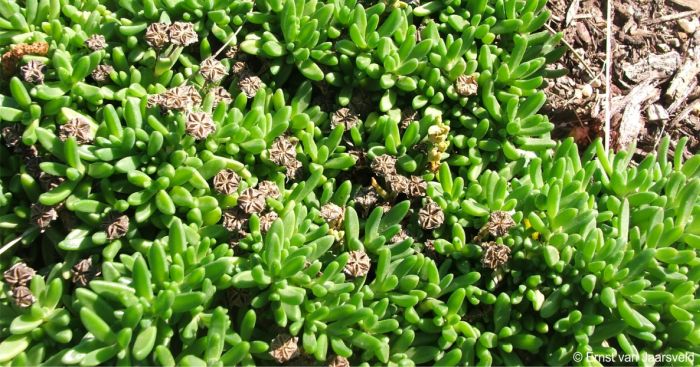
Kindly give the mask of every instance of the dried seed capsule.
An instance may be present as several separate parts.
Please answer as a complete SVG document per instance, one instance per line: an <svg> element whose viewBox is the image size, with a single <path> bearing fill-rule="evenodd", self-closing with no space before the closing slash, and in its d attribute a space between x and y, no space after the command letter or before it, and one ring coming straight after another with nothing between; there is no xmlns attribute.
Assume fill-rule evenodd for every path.
<svg viewBox="0 0 700 367"><path fill-rule="evenodd" d="M350 364L347 358L337 355L332 358L328 364L328 367L350 367Z"/></svg>
<svg viewBox="0 0 700 367"><path fill-rule="evenodd" d="M440 255L436 250L434 244L435 241L433 239L429 239L424 242L423 249L423 253L428 257L434 260L435 260L439 259L439 255Z"/></svg>
<svg viewBox="0 0 700 367"><path fill-rule="evenodd" d="M475 75L460 75L456 80L454 84L456 92L460 95L466 97L477 94L478 86L477 80Z"/></svg>
<svg viewBox="0 0 700 367"><path fill-rule="evenodd" d="M227 195L232 195L237 191L240 184L241 178L236 172L230 169L225 169L218 172L215 176L213 180L214 187L216 191L222 194Z"/></svg>
<svg viewBox="0 0 700 367"><path fill-rule="evenodd" d="M409 107L402 110L402 114L401 118L400 127L402 129L406 129L412 122L417 120L418 118L418 112Z"/></svg>
<svg viewBox="0 0 700 367"><path fill-rule="evenodd" d="M44 63L36 60L31 60L20 68L20 75L25 82L36 84L40 84L44 82L44 70L46 66Z"/></svg>
<svg viewBox="0 0 700 367"><path fill-rule="evenodd" d="M169 29L169 24L157 22L149 24L146 30L145 37L146 43L153 48L160 49L167 45L171 41L168 33Z"/></svg>
<svg viewBox="0 0 700 367"><path fill-rule="evenodd" d="M96 51L104 49L107 46L105 37L102 35L92 35L84 43L86 47L93 51Z"/></svg>
<svg viewBox="0 0 700 367"><path fill-rule="evenodd" d="M225 210L222 215L222 224L227 230L231 232L236 233L243 235L248 224L248 216L242 211L238 207Z"/></svg>
<svg viewBox="0 0 700 367"><path fill-rule="evenodd" d="M38 226L41 232L43 232L50 226L51 222L58 218L58 213L54 207L47 206L40 204L36 203L31 205L31 220L34 224Z"/></svg>
<svg viewBox="0 0 700 367"><path fill-rule="evenodd" d="M413 197L421 197L425 196L427 188L427 183L422 177L418 176L412 175L409 181L408 194Z"/></svg>
<svg viewBox="0 0 700 367"><path fill-rule="evenodd" d="M400 231L393 236L390 240L390 243L393 244L398 243L405 240L409 238L408 232L407 232L405 228L402 227Z"/></svg>
<svg viewBox="0 0 700 367"><path fill-rule="evenodd" d="M273 211L270 211L260 217L260 229L262 233L264 233L268 231L274 222L274 221L278 219L279 217L277 213Z"/></svg>
<svg viewBox="0 0 700 367"><path fill-rule="evenodd" d="M430 201L425 206L421 208L418 214L418 222L421 227L428 230L437 228L441 226L444 221L445 216L443 211L437 203Z"/></svg>
<svg viewBox="0 0 700 367"><path fill-rule="evenodd" d="M401 193L408 194L410 185L410 181L407 177L397 174L389 175L385 176L385 180L388 185L390 190L395 193Z"/></svg>
<svg viewBox="0 0 700 367"><path fill-rule="evenodd" d="M202 103L202 98L198 90L194 86L190 85L184 85L177 88L180 90L179 93L187 97L188 101L191 106L196 106Z"/></svg>
<svg viewBox="0 0 700 367"><path fill-rule="evenodd" d="M295 159L291 162L289 162L285 165L286 169L286 173L285 174L288 180L294 180L299 178L302 166L301 162Z"/></svg>
<svg viewBox="0 0 700 367"><path fill-rule="evenodd" d="M147 95L147 102L146 106L147 108L151 108L162 105L164 101L163 100L163 95L159 94L155 94L151 95Z"/></svg>
<svg viewBox="0 0 700 367"><path fill-rule="evenodd" d="M91 75L93 79L94 80L99 83L103 83L109 81L110 79L110 73L115 70L111 67L113 66L104 64L100 64L92 71Z"/></svg>
<svg viewBox="0 0 700 367"><path fill-rule="evenodd" d="M379 196L375 190L371 187L362 187L357 193L354 199L355 203L359 205L366 211L371 208L375 207L379 200Z"/></svg>
<svg viewBox="0 0 700 367"><path fill-rule="evenodd" d="M273 198L278 199L280 196L280 191L278 186L274 182L267 180L263 181L258 184L258 189L264 196Z"/></svg>
<svg viewBox="0 0 700 367"><path fill-rule="evenodd" d="M168 35L171 43L178 46L187 46L197 42L198 40L198 36L194 29L194 24L187 22L176 22L169 26Z"/></svg>
<svg viewBox="0 0 700 367"><path fill-rule="evenodd" d="M276 164L280 166L285 166L295 161L296 161L296 144L292 142L286 137L278 137L273 143L269 150L269 159Z"/></svg>
<svg viewBox="0 0 700 367"><path fill-rule="evenodd" d="M187 117L186 126L186 133L198 140L204 139L216 130L216 126L213 121L211 117L208 113L204 112L190 112Z"/></svg>
<svg viewBox="0 0 700 367"><path fill-rule="evenodd" d="M12 291L12 296L17 307L22 308L30 308L35 301L35 298L32 293L30 289L25 286L17 286Z"/></svg>
<svg viewBox="0 0 700 367"><path fill-rule="evenodd" d="M293 337L288 334L279 334L272 342L270 348L270 354L273 358L277 362L281 364L285 363L298 356L300 352L298 346L298 337Z"/></svg>
<svg viewBox="0 0 700 367"><path fill-rule="evenodd" d="M76 117L71 119L66 123L59 127L59 132L58 136L60 140L65 141L70 137L75 137L77 144L85 144L89 143L93 141L93 137L90 124L84 118Z"/></svg>
<svg viewBox="0 0 700 367"><path fill-rule="evenodd" d="M224 65L213 57L209 57L200 63L200 73L206 81L215 83L220 81L222 79L228 74Z"/></svg>
<svg viewBox="0 0 700 367"><path fill-rule="evenodd" d="M333 203L327 203L321 207L320 215L332 228L336 228L340 226L344 218L344 210L339 206Z"/></svg>
<svg viewBox="0 0 700 367"><path fill-rule="evenodd" d="M243 61L235 61L231 67L231 73L234 75L240 75L246 72L247 68L247 64Z"/></svg>
<svg viewBox="0 0 700 367"><path fill-rule="evenodd" d="M238 46L234 45L228 47L225 53L226 57L231 59L236 58L237 55L239 50Z"/></svg>
<svg viewBox="0 0 700 367"><path fill-rule="evenodd" d="M392 156L386 154L382 154L382 155L375 157L372 162L370 167L377 175L381 176L396 175L396 158Z"/></svg>
<svg viewBox="0 0 700 367"><path fill-rule="evenodd" d="M247 74L242 76L238 82L238 86L241 91L249 98L253 98L257 92L263 85L262 79L255 75L251 74Z"/></svg>
<svg viewBox="0 0 700 367"><path fill-rule="evenodd" d="M125 236L128 230L129 226L129 220L128 216L114 212L110 212L104 219L102 224L105 231L109 240L114 240Z"/></svg>
<svg viewBox="0 0 700 367"><path fill-rule="evenodd" d="M515 224L510 213L503 211L495 211L490 214L489 219L484 228L494 237L499 237L503 236L507 234L510 228L512 228Z"/></svg>
<svg viewBox="0 0 700 367"><path fill-rule="evenodd" d="M370 263L370 259L364 251L349 251L349 258L343 270L346 275L352 277L360 277L364 276L369 272L371 264Z"/></svg>
<svg viewBox="0 0 700 367"><path fill-rule="evenodd" d="M24 263L20 262L15 264L9 269L4 272L3 275L5 282L13 288L21 286L26 286L30 282L32 278L36 273L36 271Z"/></svg>
<svg viewBox="0 0 700 367"><path fill-rule="evenodd" d="M242 192L238 198L238 206L245 212L249 214L256 213L261 213L265 208L265 197L259 190L252 188L248 188Z"/></svg>
<svg viewBox="0 0 700 367"><path fill-rule="evenodd" d="M232 103L233 99L231 95L225 88L218 86L211 89L212 94L213 92L214 100L214 104L216 105L221 102L223 102L228 105L228 104Z"/></svg>
<svg viewBox="0 0 700 367"><path fill-rule="evenodd" d="M79 286L85 287L90 281L101 274L99 267L94 267L91 258L87 258L80 261L72 267L72 279L73 283Z"/></svg>
<svg viewBox="0 0 700 367"><path fill-rule="evenodd" d="M490 243L483 244L484 250L482 257L482 264L483 266L491 269L495 269L507 263L511 251L509 247L504 245L497 244L494 242L488 242Z"/></svg>
<svg viewBox="0 0 700 367"><path fill-rule="evenodd" d="M9 148L13 148L18 146L21 142L22 135L24 131L23 125L20 123L13 123L8 126L2 127L2 136L5 142L5 145Z"/></svg>
<svg viewBox="0 0 700 367"><path fill-rule="evenodd" d="M344 107L339 109L332 115L331 120L331 128L335 128L338 126L343 126L344 130L350 130L351 128L360 124L360 120L358 115L353 112L350 108Z"/></svg>

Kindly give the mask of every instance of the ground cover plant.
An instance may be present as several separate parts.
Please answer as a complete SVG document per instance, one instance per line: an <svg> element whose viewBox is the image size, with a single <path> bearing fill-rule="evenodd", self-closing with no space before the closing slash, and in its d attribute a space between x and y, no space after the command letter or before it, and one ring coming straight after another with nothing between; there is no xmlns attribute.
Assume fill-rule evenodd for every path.
<svg viewBox="0 0 700 367"><path fill-rule="evenodd" d="M543 0L441 0L420 2L164 0L0 0L1 83L0 88L0 270L4 271L0 304L0 365L331 365L524 365L599 364L594 360L576 360L579 355L635 355L646 365L654 355L695 356L700 341L697 250L700 246L700 155L686 160L669 150L669 140L640 162L633 162L633 149L607 154L599 140L581 152L571 139L557 142L548 136L553 126L539 111L545 101L541 83L564 72L547 66L562 54L559 37L541 29L548 16Z"/></svg>

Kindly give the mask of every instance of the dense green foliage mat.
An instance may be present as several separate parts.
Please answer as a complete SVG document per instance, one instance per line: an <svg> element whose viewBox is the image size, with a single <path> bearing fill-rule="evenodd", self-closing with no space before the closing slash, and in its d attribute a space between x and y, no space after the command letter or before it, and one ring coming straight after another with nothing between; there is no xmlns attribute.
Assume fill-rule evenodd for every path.
<svg viewBox="0 0 700 367"><path fill-rule="evenodd" d="M0 299L0 365L184 365L525 365L600 364L580 356L629 356L648 366L656 355L672 356L674 364L692 365L700 340L698 282L700 275L700 155L683 160L684 139L669 153L670 140L662 139L657 154L633 161L634 149L607 154L599 140L582 152L571 140L551 140L552 123L538 112L545 102L543 81L565 73L547 66L561 56L560 37L541 29L549 16L544 0L454 0L414 1L296 0L0 0L0 269L4 274Z"/></svg>

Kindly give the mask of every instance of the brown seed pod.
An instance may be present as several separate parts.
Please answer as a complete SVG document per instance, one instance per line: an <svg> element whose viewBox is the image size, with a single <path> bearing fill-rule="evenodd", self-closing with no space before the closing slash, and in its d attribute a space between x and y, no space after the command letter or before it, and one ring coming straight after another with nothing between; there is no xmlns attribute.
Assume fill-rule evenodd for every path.
<svg viewBox="0 0 700 367"><path fill-rule="evenodd" d="M360 117L349 108L345 107L339 109L332 115L331 120L331 128L335 128L338 126L343 126L344 130L350 130L351 128L360 124Z"/></svg>
<svg viewBox="0 0 700 367"><path fill-rule="evenodd" d="M224 78L228 74L224 65L218 60L213 57L209 57L201 62L199 71L206 81L214 83L218 82Z"/></svg>
<svg viewBox="0 0 700 367"><path fill-rule="evenodd" d="M221 102L222 102L227 105L231 103L232 103L233 99L231 94L224 88L219 86L212 88L211 91L214 97L214 104L217 105Z"/></svg>
<svg viewBox="0 0 700 367"><path fill-rule="evenodd" d="M497 244L494 242L488 242L490 243L482 244L484 251L482 257L482 265L487 268L494 269L504 265L508 262L511 250L508 246Z"/></svg>
<svg viewBox="0 0 700 367"><path fill-rule="evenodd" d="M248 188L242 192L238 198L238 206L245 212L249 214L256 213L261 213L265 208L266 204L265 200L265 196L258 190L253 188Z"/></svg>
<svg viewBox="0 0 700 367"><path fill-rule="evenodd" d="M145 37L146 43L150 46L156 49L160 49L167 45L170 41L169 32L169 24L157 22L149 24L146 30Z"/></svg>
<svg viewBox="0 0 700 367"><path fill-rule="evenodd" d="M423 247L423 253L428 257L434 260L438 260L440 255L436 250L434 244L435 241L433 239L429 239L424 242Z"/></svg>
<svg viewBox="0 0 700 367"><path fill-rule="evenodd" d="M490 214L488 222L485 224L484 229L489 232L492 236L497 237L505 236L512 227L516 224L512 217L510 213L503 211L495 211Z"/></svg>
<svg viewBox="0 0 700 367"><path fill-rule="evenodd" d="M234 75L238 76L247 72L247 66L246 62L242 61L235 61L231 67L231 73Z"/></svg>
<svg viewBox="0 0 700 367"><path fill-rule="evenodd" d="M192 85L184 85L179 87L180 93L187 97L188 101L191 106L197 106L201 104L202 98L197 88Z"/></svg>
<svg viewBox="0 0 700 367"><path fill-rule="evenodd" d="M405 228L402 227L399 232L398 232L393 236L392 237L389 242L392 244L398 243L403 241L409 238L408 232L407 232Z"/></svg>
<svg viewBox="0 0 700 367"><path fill-rule="evenodd" d="M9 269L4 272L3 275L5 282L13 288L21 286L26 286L30 282L32 278L36 273L36 271L22 262L15 264Z"/></svg>
<svg viewBox="0 0 700 367"><path fill-rule="evenodd" d="M65 141L70 137L75 137L77 144L87 144L92 142L94 138L92 133L92 129L90 123L83 118L79 117L74 117L64 124L59 126L59 132L58 136L60 140Z"/></svg>
<svg viewBox="0 0 700 367"><path fill-rule="evenodd" d="M159 94L154 94L152 95L148 95L147 98L147 102L146 107L148 108L152 108L158 106L162 106L164 101L163 100L163 95Z"/></svg>
<svg viewBox="0 0 700 367"><path fill-rule="evenodd" d="M100 64L92 71L91 75L94 80L99 83L103 83L110 80L110 73L114 71L113 67L110 65Z"/></svg>
<svg viewBox="0 0 700 367"><path fill-rule="evenodd" d="M418 214L418 222L421 227L428 230L437 228L441 226L444 222L445 216L443 211L438 204L430 200L426 205L421 208Z"/></svg>
<svg viewBox="0 0 700 367"><path fill-rule="evenodd" d="M292 142L286 137L280 137L275 140L271 146L268 151L269 155L269 159L276 164L280 166L285 166L295 161L296 161L296 144Z"/></svg>
<svg viewBox="0 0 700 367"><path fill-rule="evenodd" d="M239 79L238 84L239 89L249 98L253 98L256 94L259 89L262 88L263 84L262 79L255 75L249 73L244 75Z"/></svg>
<svg viewBox="0 0 700 367"><path fill-rule="evenodd" d="M105 218L102 223L105 231L109 240L114 240L125 236L128 231L130 221L129 220L128 216L115 212L110 212Z"/></svg>
<svg viewBox="0 0 700 367"><path fill-rule="evenodd" d="M13 148L18 146L22 143L21 139L24 132L23 124L19 123L13 123L8 126L3 127L1 131L2 131L2 136L5 142L5 145L9 148Z"/></svg>
<svg viewBox="0 0 700 367"><path fill-rule="evenodd" d="M300 353L298 346L298 337L293 337L288 334L279 334L272 342L270 346L270 354L277 363L281 364L285 363L298 356Z"/></svg>
<svg viewBox="0 0 700 367"><path fill-rule="evenodd" d="M280 198L280 191L278 186L274 182L269 180L261 181L258 185L258 190L266 197L270 197L276 199Z"/></svg>
<svg viewBox="0 0 700 367"><path fill-rule="evenodd" d="M234 171L230 169L225 169L220 171L214 176L213 180L213 184L216 191L222 194L227 195L231 195L235 193L238 189L241 181L241 177Z"/></svg>
<svg viewBox="0 0 700 367"><path fill-rule="evenodd" d="M191 112L187 115L186 126L186 133L198 140L206 139L208 136L216 130L216 126L213 121L211 115L205 112Z"/></svg>
<svg viewBox="0 0 700 367"><path fill-rule="evenodd" d="M44 70L46 67L45 63L35 60L31 60L24 65L20 67L20 75L23 80L29 83L36 84L42 84L44 81Z"/></svg>
<svg viewBox="0 0 700 367"><path fill-rule="evenodd" d="M242 235L245 234L245 230L248 224L248 215L238 208L234 207L229 209L224 210L222 217L222 224L228 231Z"/></svg>
<svg viewBox="0 0 700 367"><path fill-rule="evenodd" d="M422 177L418 176L412 175L409 180L408 194L413 197L421 197L425 196L427 188L427 183Z"/></svg>
<svg viewBox="0 0 700 367"><path fill-rule="evenodd" d="M296 159L292 161L285 164L286 169L286 173L285 174L288 180L294 180L299 178L301 172L302 164L300 161Z"/></svg>
<svg viewBox="0 0 700 367"><path fill-rule="evenodd" d="M359 205L366 211L376 206L379 200L379 196L375 190L371 187L361 187L358 191L354 199L355 203Z"/></svg>
<svg viewBox="0 0 700 367"><path fill-rule="evenodd" d="M332 358L331 358L328 364L328 367L350 367L350 364L347 358L337 355L336 355Z"/></svg>
<svg viewBox="0 0 700 367"><path fill-rule="evenodd" d="M372 161L370 167L377 175L381 176L396 175L396 158L392 156L385 154L375 157Z"/></svg>
<svg viewBox="0 0 700 367"><path fill-rule="evenodd" d="M12 289L12 296L15 303L17 307L22 308L27 308L31 307L36 300L32 293L30 289L25 286L19 286Z"/></svg>
<svg viewBox="0 0 700 367"><path fill-rule="evenodd" d="M460 75L456 80L454 84L456 92L461 96L466 97L476 94L478 89L478 84L477 80L476 75Z"/></svg>
<svg viewBox="0 0 700 367"><path fill-rule="evenodd" d="M98 51L104 49L107 45L105 37L102 35L93 35L86 39L84 43L86 47L93 51Z"/></svg>
<svg viewBox="0 0 700 367"><path fill-rule="evenodd" d="M391 191L395 193L402 193L407 194L409 193L410 181L407 177L398 174L389 175L385 176L385 180Z"/></svg>
<svg viewBox="0 0 700 367"><path fill-rule="evenodd" d="M342 223L344 218L344 209L337 205L333 203L327 203L321 207L320 214L321 218L329 224L331 228L335 228L339 227Z"/></svg>
<svg viewBox="0 0 700 367"><path fill-rule="evenodd" d="M371 265L370 259L364 251L349 251L349 259L346 264L343 271L347 276L356 278L357 277L361 277L367 275L370 269Z"/></svg>
<svg viewBox="0 0 700 367"><path fill-rule="evenodd" d="M80 261L73 266L72 271L72 282L78 286L84 287L87 286L90 281L101 274L100 268L93 266L92 258L87 258Z"/></svg>
<svg viewBox="0 0 700 367"><path fill-rule="evenodd" d="M273 211L270 211L261 216L260 217L260 231L263 233L267 232L271 227L275 220L277 220L279 217L277 213Z"/></svg>
<svg viewBox="0 0 700 367"><path fill-rule="evenodd" d="M226 57L228 58L235 59L239 51L239 49L237 45L233 45L228 47L225 53Z"/></svg>
<svg viewBox="0 0 700 367"><path fill-rule="evenodd" d="M194 29L194 24L187 22L176 22L169 26L168 32L169 38L171 43L178 46L188 46L198 41L198 36Z"/></svg>
<svg viewBox="0 0 700 367"><path fill-rule="evenodd" d="M34 224L38 226L41 232L43 232L50 226L51 222L58 218L58 214L55 207L46 206L41 204L36 203L31 205L31 220Z"/></svg>

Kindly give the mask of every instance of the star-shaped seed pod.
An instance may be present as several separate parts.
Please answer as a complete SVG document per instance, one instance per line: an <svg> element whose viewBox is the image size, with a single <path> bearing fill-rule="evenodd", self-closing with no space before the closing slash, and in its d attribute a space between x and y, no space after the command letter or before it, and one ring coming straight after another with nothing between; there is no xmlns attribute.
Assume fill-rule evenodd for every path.
<svg viewBox="0 0 700 367"><path fill-rule="evenodd" d="M434 260L438 260L440 255L436 250L434 244L435 241L433 239L429 239L424 242L423 247L423 253L428 257Z"/></svg>
<svg viewBox="0 0 700 367"><path fill-rule="evenodd" d="M355 203L361 206L365 212L370 209L375 207L379 201L379 196L373 187L361 187L358 191L354 199Z"/></svg>
<svg viewBox="0 0 700 367"><path fill-rule="evenodd" d="M490 242L482 245L484 250L482 257L482 265L487 268L495 269L504 265L508 262L511 251L509 247L504 245L498 244L494 242Z"/></svg>
<svg viewBox="0 0 700 367"><path fill-rule="evenodd" d="M94 80L99 83L103 83L110 80L110 73L114 71L114 68L110 65L100 64L92 71L91 75Z"/></svg>
<svg viewBox="0 0 700 367"><path fill-rule="evenodd" d="M234 75L241 75L248 72L247 70L247 66L246 62L242 61L235 61L231 67L231 73Z"/></svg>
<svg viewBox="0 0 700 367"><path fill-rule="evenodd" d="M268 151L269 155L269 159L276 164L280 166L285 166L290 163L296 161L296 144L291 141L285 137L280 137L275 140L271 146Z"/></svg>
<svg viewBox="0 0 700 367"><path fill-rule="evenodd" d="M327 203L321 207L320 214L321 218L329 224L331 228L336 228L340 227L343 221L344 217L344 209L341 207L333 203Z"/></svg>
<svg viewBox="0 0 700 367"><path fill-rule="evenodd" d="M270 211L261 216L260 217L260 230L262 233L266 233L271 227L275 220L276 220L280 217L279 216L276 212L272 211Z"/></svg>
<svg viewBox="0 0 700 367"><path fill-rule="evenodd" d="M46 66L43 62L35 60L30 60L24 65L20 68L20 75L22 79L28 83L37 84L42 84L44 81L44 70Z"/></svg>
<svg viewBox="0 0 700 367"><path fill-rule="evenodd" d="M358 115L348 107L344 107L339 109L332 115L331 120L331 128L335 128L338 126L343 126L344 130L349 130L353 127L360 125L360 119Z"/></svg>
<svg viewBox="0 0 700 367"><path fill-rule="evenodd" d="M260 213L264 210L266 205L265 201L265 197L259 190L252 188L248 188L242 192L238 198L238 205L244 212L249 214L256 213Z"/></svg>
<svg viewBox="0 0 700 367"><path fill-rule="evenodd" d="M396 175L396 158L392 156L385 154L375 157L372 161L370 167L377 175L381 176Z"/></svg>
<svg viewBox="0 0 700 367"><path fill-rule="evenodd" d="M169 26L168 32L169 38L171 43L178 46L188 46L198 41L198 36L194 29L194 24L187 22L176 22Z"/></svg>
<svg viewBox="0 0 700 367"><path fill-rule="evenodd" d="M401 193L408 194L409 192L410 180L406 177L402 175L395 174L393 175L389 175L385 176L385 180L388 185L390 190L395 193Z"/></svg>
<svg viewBox="0 0 700 367"><path fill-rule="evenodd" d="M129 220L128 216L118 213L114 212L110 212L104 219L102 224L108 240L115 240L124 236L125 236L128 231L130 221Z"/></svg>
<svg viewBox="0 0 700 367"><path fill-rule="evenodd" d="M228 47L225 53L225 56L228 58L234 59L238 55L239 49L240 48L236 45L233 45Z"/></svg>
<svg viewBox="0 0 700 367"><path fill-rule="evenodd" d="M276 199L280 198L280 191L278 186L274 182L269 180L261 181L258 185L258 190L266 197L270 197Z"/></svg>
<svg viewBox="0 0 700 367"><path fill-rule="evenodd" d="M401 119L399 127L402 129L406 129L412 122L417 120L418 118L418 112L409 107L405 108L401 111Z"/></svg>
<svg viewBox="0 0 700 367"><path fill-rule="evenodd" d="M259 89L263 86L262 78L252 74L248 73L240 77L238 82L238 86L241 91L249 98L253 98L256 94Z"/></svg>
<svg viewBox="0 0 700 367"><path fill-rule="evenodd" d="M496 237L501 237L506 235L510 229L516 224L512 217L510 213L503 211L495 211L490 214L489 219L482 230L485 230L493 236Z"/></svg>
<svg viewBox="0 0 700 367"><path fill-rule="evenodd" d="M443 223L445 218L444 212L438 204L433 201L429 201L428 203L419 210L418 217L418 222L421 227L428 230L433 229L440 227Z"/></svg>
<svg viewBox="0 0 700 367"><path fill-rule="evenodd" d="M231 195L235 193L238 189L241 181L241 177L234 171L230 169L223 169L216 174L213 179L214 189L218 192L225 195Z"/></svg>
<svg viewBox="0 0 700 367"><path fill-rule="evenodd" d="M286 170L285 176L286 176L288 180L294 180L299 178L301 172L302 164L300 161L296 159L292 161L285 164Z"/></svg>
<svg viewBox="0 0 700 367"><path fill-rule="evenodd" d="M201 104L202 98L198 90L194 86L190 85L186 85L178 87L180 93L188 98L189 104L191 106L197 106Z"/></svg>
<svg viewBox="0 0 700 367"><path fill-rule="evenodd" d="M245 234L245 230L248 224L248 215L238 208L236 207L224 210L222 217L222 226L232 233L236 233L241 235Z"/></svg>
<svg viewBox="0 0 700 367"><path fill-rule="evenodd" d="M367 254L363 251L349 251L349 258L345 266L343 271L347 276L356 278L361 277L367 275L370 269L371 264L370 259Z"/></svg>
<svg viewBox="0 0 700 367"><path fill-rule="evenodd" d="M147 100L146 107L148 108L152 108L158 106L158 107L162 106L163 102L163 95L159 94L153 94L147 96Z"/></svg>
<svg viewBox="0 0 700 367"><path fill-rule="evenodd" d="M211 89L214 99L214 104L217 105L221 102L222 102L227 105L231 103L232 103L233 99L231 94L224 88L219 86L218 86Z"/></svg>
<svg viewBox="0 0 700 367"><path fill-rule="evenodd" d="M107 46L105 37L102 35L93 35L86 39L84 43L86 47L93 51L98 51L103 49Z"/></svg>
<svg viewBox="0 0 700 367"><path fill-rule="evenodd" d="M399 232L398 232L393 236L392 237L389 242L392 244L395 244L403 241L409 238L408 232L407 232L405 228L402 227Z"/></svg>
<svg viewBox="0 0 700 367"><path fill-rule="evenodd" d="M224 65L218 60L213 57L209 57L201 62L199 71L206 81L214 83L218 82L224 78L228 74Z"/></svg>
<svg viewBox="0 0 700 367"><path fill-rule="evenodd" d="M30 210L31 214L31 220L34 224L38 226L41 232L43 232L50 226L51 222L58 218L58 214L56 208L54 207L42 205L43 204L33 203Z"/></svg>
<svg viewBox="0 0 700 367"><path fill-rule="evenodd" d="M93 266L92 258L87 258L80 261L73 266L72 271L72 282L78 286L83 287L87 286L90 281L101 274L99 267Z"/></svg>
<svg viewBox="0 0 700 367"><path fill-rule="evenodd" d="M351 367L349 362L347 358L337 355L336 355L328 362L328 367Z"/></svg>
<svg viewBox="0 0 700 367"><path fill-rule="evenodd" d="M1 131L2 131L2 136L4 140L5 144L8 148L13 148L21 144L21 139L24 132L23 124L19 123L13 123L8 126L3 127Z"/></svg>
<svg viewBox="0 0 700 367"><path fill-rule="evenodd" d="M12 296L15 303L17 307L22 308L27 308L31 307L36 300L32 293L30 289L25 286L19 286L12 289Z"/></svg>
<svg viewBox="0 0 700 367"><path fill-rule="evenodd" d="M216 130L216 126L213 121L212 116L205 112L190 112L187 116L186 125L185 129L187 134L193 137L197 140L201 140L205 139L212 133Z"/></svg>
<svg viewBox="0 0 700 367"><path fill-rule="evenodd" d="M478 84L477 79L475 75L460 75L456 80L454 84L456 92L461 96L466 97L476 94L478 89Z"/></svg>
<svg viewBox="0 0 700 367"><path fill-rule="evenodd" d="M87 144L92 142L94 138L91 130L92 130L91 126L88 121L81 117L74 117L64 124L59 126L59 132L58 136L60 140L65 141L70 137L75 137L77 144Z"/></svg>
<svg viewBox="0 0 700 367"><path fill-rule="evenodd" d="M411 197L421 197L425 196L427 188L427 183L422 177L418 176L412 175L409 180L408 193Z"/></svg>
<svg viewBox="0 0 700 367"><path fill-rule="evenodd" d="M288 334L278 334L272 342L270 346L270 354L277 363L282 364L287 362L294 358L296 358L300 353L298 346L298 337L294 337Z"/></svg>
<svg viewBox="0 0 700 367"><path fill-rule="evenodd" d="M170 41L169 33L169 29L170 25L165 23L157 22L149 24L146 30L145 37L146 43L151 47L156 49L160 49L167 45Z"/></svg>
<svg viewBox="0 0 700 367"><path fill-rule="evenodd" d="M9 269L4 272L3 275L5 282L13 288L21 286L26 286L30 282L32 278L36 273L36 271L22 262L15 264Z"/></svg>

